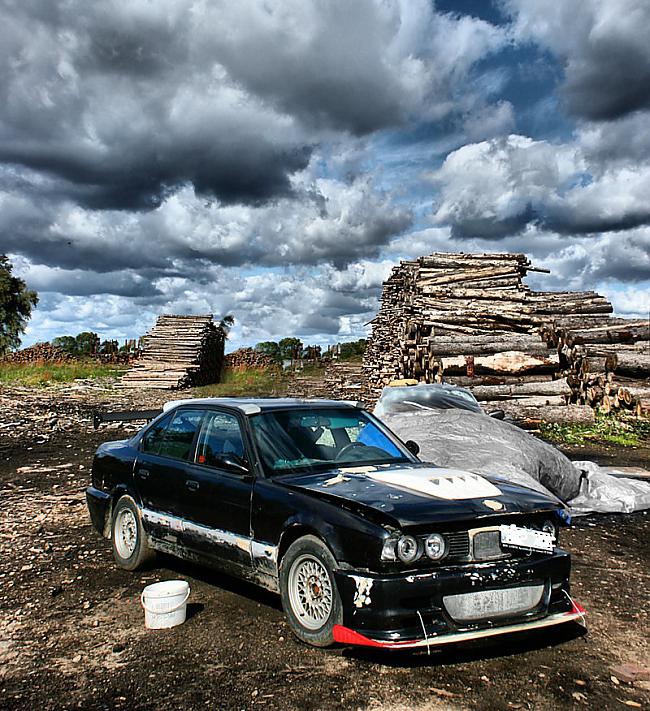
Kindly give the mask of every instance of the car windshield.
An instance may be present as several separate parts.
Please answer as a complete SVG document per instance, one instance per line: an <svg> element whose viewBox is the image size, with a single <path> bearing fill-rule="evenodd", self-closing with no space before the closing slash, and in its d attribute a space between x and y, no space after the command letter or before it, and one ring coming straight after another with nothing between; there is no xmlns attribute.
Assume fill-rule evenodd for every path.
<svg viewBox="0 0 650 711"><path fill-rule="evenodd" d="M302 408L293 410L280 410L261 414L252 418L251 425L265 472L269 476L337 467L410 461L410 455L385 432L368 413L352 408L320 408L312 410Z"/></svg>

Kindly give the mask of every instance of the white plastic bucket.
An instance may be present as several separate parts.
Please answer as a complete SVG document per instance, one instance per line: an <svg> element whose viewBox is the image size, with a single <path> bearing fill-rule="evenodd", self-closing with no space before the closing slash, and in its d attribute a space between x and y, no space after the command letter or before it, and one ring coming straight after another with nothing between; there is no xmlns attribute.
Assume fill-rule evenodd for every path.
<svg viewBox="0 0 650 711"><path fill-rule="evenodd" d="M148 585L141 594L141 604L145 611L145 626L150 629L158 629L169 628L183 623L186 618L186 604L190 594L190 588L188 582L181 580L171 580Z"/></svg>

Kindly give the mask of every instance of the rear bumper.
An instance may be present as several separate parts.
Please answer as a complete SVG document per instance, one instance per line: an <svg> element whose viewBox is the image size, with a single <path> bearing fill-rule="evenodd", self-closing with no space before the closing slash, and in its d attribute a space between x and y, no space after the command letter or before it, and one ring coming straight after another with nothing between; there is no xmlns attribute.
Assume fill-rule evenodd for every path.
<svg viewBox="0 0 650 711"><path fill-rule="evenodd" d="M335 639L341 643L393 648L422 647L546 627L581 618L585 612L572 603L569 593L570 555L557 548L552 555L530 556L486 563L459 565L425 571L380 576L357 571L340 570L335 573L343 609L343 622L335 631ZM539 586L543 591L539 600L532 608L512 613L499 609L475 619L458 621L451 616L445 603L446 597L486 591L501 591L524 586Z"/></svg>
<svg viewBox="0 0 650 711"><path fill-rule="evenodd" d="M111 496L108 494L90 485L86 491L86 497L87 505L92 523L96 530L104 537L108 537L107 525L111 502Z"/></svg>

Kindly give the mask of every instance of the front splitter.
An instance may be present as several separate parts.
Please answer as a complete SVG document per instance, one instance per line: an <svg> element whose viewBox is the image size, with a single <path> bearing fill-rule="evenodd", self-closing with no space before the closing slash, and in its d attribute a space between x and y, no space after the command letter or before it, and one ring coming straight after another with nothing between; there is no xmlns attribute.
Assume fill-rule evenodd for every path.
<svg viewBox="0 0 650 711"><path fill-rule="evenodd" d="M403 649L428 648L441 645L485 638L500 635L504 635L548 627L573 621L579 621L584 624L585 609L573 600L572 609L566 612L553 614L539 620L479 630L462 632L429 637L417 640L376 640L341 625L335 625L333 629L334 640L340 644L389 649Z"/></svg>

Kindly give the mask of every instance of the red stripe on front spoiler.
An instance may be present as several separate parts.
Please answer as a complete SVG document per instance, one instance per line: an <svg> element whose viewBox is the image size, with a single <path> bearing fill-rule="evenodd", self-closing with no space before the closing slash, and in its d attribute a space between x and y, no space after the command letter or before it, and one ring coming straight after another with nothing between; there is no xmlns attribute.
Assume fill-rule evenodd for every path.
<svg viewBox="0 0 650 711"><path fill-rule="evenodd" d="M582 614L582 615L586 614L586 609L579 604L575 600L571 599L572 604L573 608L572 607L572 612L576 612Z"/></svg>
<svg viewBox="0 0 650 711"><path fill-rule="evenodd" d="M523 623L488 629L444 635L420 640L377 641L342 625L334 625L333 630L333 637L335 642L346 645L354 645L378 648L393 649L400 649L434 646L466 640L480 638L502 634L514 633L553 625L576 620L585 616L586 610L579 604L572 599L572 609L564 613L558 613L549 617L527 623Z"/></svg>
<svg viewBox="0 0 650 711"><path fill-rule="evenodd" d="M360 645L374 647L383 647L387 646L386 644L369 638L361 634L342 625L334 625L333 632L334 641L347 645Z"/></svg>

